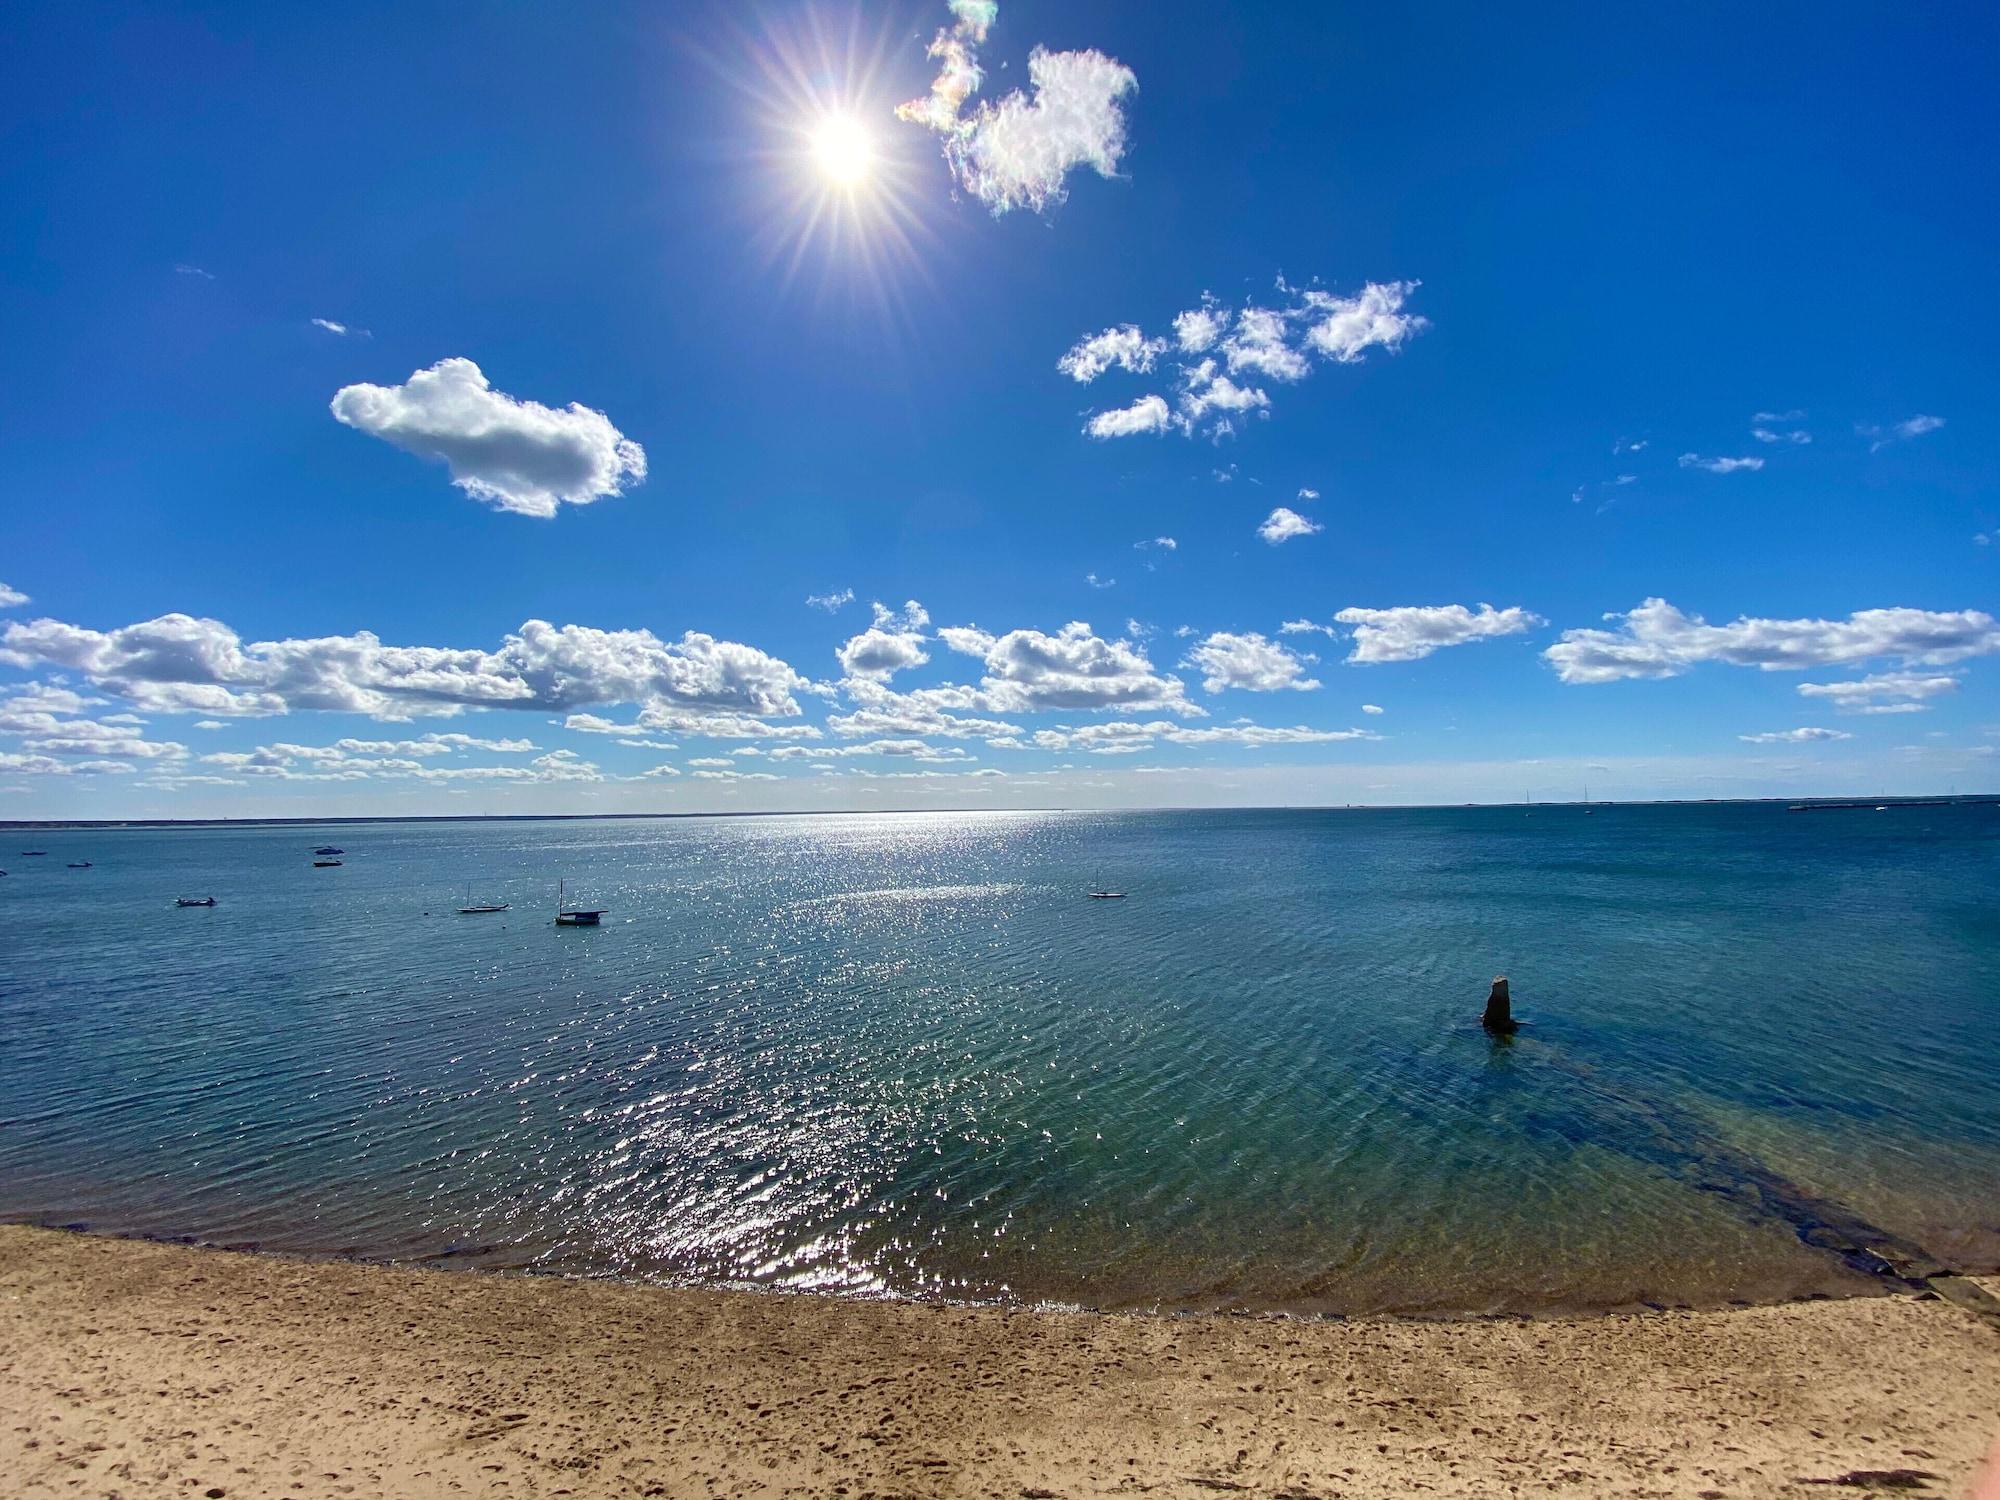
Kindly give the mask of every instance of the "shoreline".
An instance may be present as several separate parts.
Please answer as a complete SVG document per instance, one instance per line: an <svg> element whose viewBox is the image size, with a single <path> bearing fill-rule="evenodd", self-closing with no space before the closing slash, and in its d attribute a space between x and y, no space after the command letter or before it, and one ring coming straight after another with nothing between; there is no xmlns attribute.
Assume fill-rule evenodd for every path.
<svg viewBox="0 0 2000 1500"><path fill-rule="evenodd" d="M1900 1471L1924 1476L1909 1493L1960 1494L2000 1426L2000 1332L1945 1300L1898 1294L1705 1311L1441 1320L1149 1315L878 1301L307 1260L9 1224L0 1238L0 1469L28 1496L80 1493L660 1495L725 1494L1078 1495L1112 1490L1305 1496L1562 1491L1593 1495L1814 1494Z"/></svg>

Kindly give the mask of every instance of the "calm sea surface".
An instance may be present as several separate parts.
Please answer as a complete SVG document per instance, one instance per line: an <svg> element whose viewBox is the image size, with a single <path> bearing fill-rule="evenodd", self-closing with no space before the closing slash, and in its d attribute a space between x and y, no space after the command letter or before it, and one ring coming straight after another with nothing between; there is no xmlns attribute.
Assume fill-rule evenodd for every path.
<svg viewBox="0 0 2000 1500"><path fill-rule="evenodd" d="M1752 806L1103 814L974 814L0 833L0 1216L286 1249L687 1282L1131 1307L1463 1311L1758 1299L1868 1285L1744 1183L1769 1173L1967 1269L2000 1261L2000 807L1802 813ZM1505 972L1527 1028L1504 1044L1475 1024L1491 975ZM609 914L598 931L550 924L556 879ZM460 917L467 888L510 912ZM310 867L320 842L345 846L343 868ZM215 909L176 909L175 895L212 895Z"/></svg>

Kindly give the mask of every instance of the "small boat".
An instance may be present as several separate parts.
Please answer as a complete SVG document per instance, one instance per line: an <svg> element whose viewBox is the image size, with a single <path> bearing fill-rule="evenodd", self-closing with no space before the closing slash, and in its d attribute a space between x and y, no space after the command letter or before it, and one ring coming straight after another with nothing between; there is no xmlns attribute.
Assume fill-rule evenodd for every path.
<svg viewBox="0 0 2000 1500"><path fill-rule="evenodd" d="M71 869L87 869L92 867L92 862L86 860L84 861L73 861L68 863L67 867Z"/></svg>
<svg viewBox="0 0 2000 1500"><path fill-rule="evenodd" d="M217 906L216 897L210 896L203 898L176 898L176 905L183 908L204 907L211 908Z"/></svg>
<svg viewBox="0 0 2000 1500"><path fill-rule="evenodd" d="M336 846L323 846L315 848L312 852L316 855L323 856L330 856L343 854L345 850Z"/></svg>
<svg viewBox="0 0 2000 1500"><path fill-rule="evenodd" d="M1125 899L1126 892L1121 891L1094 891L1090 893L1091 899Z"/></svg>
<svg viewBox="0 0 2000 1500"><path fill-rule="evenodd" d="M38 849L32 850L22 851L22 857L41 857L46 855L47 851Z"/></svg>
<svg viewBox="0 0 2000 1500"><path fill-rule="evenodd" d="M555 925L578 926L600 926L605 909L569 908L565 904L566 882L559 882L558 902L555 917Z"/></svg>
<svg viewBox="0 0 2000 1500"><path fill-rule="evenodd" d="M312 864L316 868L338 867L342 864L342 860L335 858L315 859Z"/></svg>
<svg viewBox="0 0 2000 1500"><path fill-rule="evenodd" d="M469 884L465 904L458 908L459 914L484 914L502 912L509 910L509 903L472 903Z"/></svg>

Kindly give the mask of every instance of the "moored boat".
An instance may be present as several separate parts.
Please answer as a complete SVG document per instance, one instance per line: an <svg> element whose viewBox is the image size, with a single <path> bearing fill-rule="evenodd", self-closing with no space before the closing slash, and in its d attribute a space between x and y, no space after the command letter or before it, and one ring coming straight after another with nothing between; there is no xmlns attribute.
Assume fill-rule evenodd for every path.
<svg viewBox="0 0 2000 1500"><path fill-rule="evenodd" d="M335 858L315 859L312 864L316 868L338 867L342 864L342 860Z"/></svg>
<svg viewBox="0 0 2000 1500"><path fill-rule="evenodd" d="M565 903L566 884L559 881L558 901L555 917L555 926L598 926L606 909L570 908Z"/></svg>
<svg viewBox="0 0 2000 1500"><path fill-rule="evenodd" d="M184 897L176 898L176 906L185 908L198 907L207 907L211 908L217 905L216 897L211 896L201 898L188 898Z"/></svg>

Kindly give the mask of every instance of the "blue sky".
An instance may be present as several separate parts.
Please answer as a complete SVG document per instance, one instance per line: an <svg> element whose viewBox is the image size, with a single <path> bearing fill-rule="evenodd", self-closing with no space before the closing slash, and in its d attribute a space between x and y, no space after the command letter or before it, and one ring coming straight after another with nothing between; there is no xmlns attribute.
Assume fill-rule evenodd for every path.
<svg viewBox="0 0 2000 1500"><path fill-rule="evenodd" d="M2000 21L1990 7L1543 8L1246 6L939 2L898 6L17 7L0 71L0 487L9 520L0 621L0 815L15 817L1337 802L1997 789L2000 506L1991 152ZM980 70L976 92L928 92L954 57Z"/></svg>

